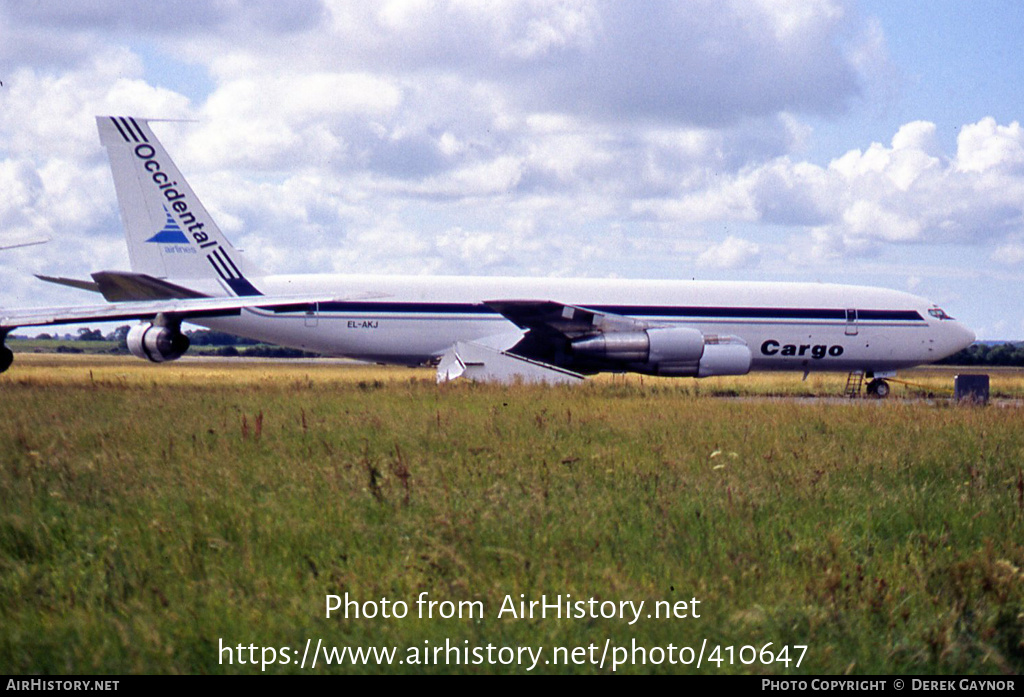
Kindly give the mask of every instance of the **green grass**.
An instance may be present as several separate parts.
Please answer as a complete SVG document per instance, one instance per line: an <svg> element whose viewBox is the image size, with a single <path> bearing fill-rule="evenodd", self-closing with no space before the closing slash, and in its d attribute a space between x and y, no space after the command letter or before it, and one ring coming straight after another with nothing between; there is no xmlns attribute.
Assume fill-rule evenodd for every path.
<svg viewBox="0 0 1024 697"><path fill-rule="evenodd" d="M41 353L52 353L57 351L70 349L75 352L90 353L111 353L118 348L116 343L104 341L85 341L74 339L31 339L9 338L5 343L15 354L28 352Z"/></svg>
<svg viewBox="0 0 1024 697"><path fill-rule="evenodd" d="M314 364L200 363L156 367L114 359L21 357L0 385L0 664L8 673L251 673L260 667L219 664L218 644L302 648L309 637L330 646L434 645L575 647L596 644L659 646L809 646L801 666L704 664L701 673L1018 673L1024 670L1024 444L1019 407L957 408L940 401L739 400L708 396L710 383L615 378L566 389L433 384L430 372ZM522 595L622 601L700 600L700 618L627 621L603 619L497 619L504 597ZM325 595L347 593L361 601L404 600L411 608L407 619L324 619ZM482 602L483 619L417 620L415 598L425 590L431 599ZM316 672L526 672L515 666L322 667ZM619 672L696 672L667 664L619 667ZM610 667L539 665L546 672L610 672ZM302 672L291 664L268 666L268 672Z"/></svg>

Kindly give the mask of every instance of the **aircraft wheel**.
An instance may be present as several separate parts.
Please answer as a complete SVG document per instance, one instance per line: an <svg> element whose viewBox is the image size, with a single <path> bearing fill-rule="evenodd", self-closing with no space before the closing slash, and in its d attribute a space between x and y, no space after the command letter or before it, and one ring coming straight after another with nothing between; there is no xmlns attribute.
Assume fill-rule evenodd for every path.
<svg viewBox="0 0 1024 697"><path fill-rule="evenodd" d="M890 392L890 386L885 380L879 379L870 381L867 387L867 393L876 398L882 399L887 397Z"/></svg>
<svg viewBox="0 0 1024 697"><path fill-rule="evenodd" d="M14 358L13 353L7 346L0 346L0 373L5 371L12 365Z"/></svg>

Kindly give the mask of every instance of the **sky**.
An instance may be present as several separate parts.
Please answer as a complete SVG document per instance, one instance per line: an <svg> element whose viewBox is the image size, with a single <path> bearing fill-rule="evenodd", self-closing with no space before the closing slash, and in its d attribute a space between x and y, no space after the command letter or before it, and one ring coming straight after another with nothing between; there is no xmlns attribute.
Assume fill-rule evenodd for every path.
<svg viewBox="0 0 1024 697"><path fill-rule="evenodd" d="M928 297L985 339L1024 339L1024 9L1016 0L900 2L873 0L436 0L290 0L183 0L165 4L117 0L3 0L0 7L0 241L50 237L50 243L0 251L0 307L88 304L96 296L35 280L35 273L86 278L93 270L130 269L115 194L93 116L110 114L182 120L153 126L219 225L252 262L272 273L328 272L837 282L888 287Z"/></svg>

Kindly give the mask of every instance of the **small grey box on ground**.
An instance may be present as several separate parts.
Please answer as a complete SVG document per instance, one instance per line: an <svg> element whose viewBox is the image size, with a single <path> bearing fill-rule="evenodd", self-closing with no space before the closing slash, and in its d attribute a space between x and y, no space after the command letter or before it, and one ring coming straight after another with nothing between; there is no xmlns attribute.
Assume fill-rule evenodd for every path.
<svg viewBox="0 0 1024 697"><path fill-rule="evenodd" d="M958 401L968 400L978 404L987 404L989 397L989 375L985 374L965 374L955 376L954 383L954 398Z"/></svg>

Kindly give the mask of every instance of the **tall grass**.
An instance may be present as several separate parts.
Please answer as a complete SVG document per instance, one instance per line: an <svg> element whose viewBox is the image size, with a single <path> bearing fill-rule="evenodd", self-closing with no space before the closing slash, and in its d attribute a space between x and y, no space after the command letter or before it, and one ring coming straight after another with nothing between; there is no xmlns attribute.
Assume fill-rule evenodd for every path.
<svg viewBox="0 0 1024 697"><path fill-rule="evenodd" d="M958 408L942 400L843 401L721 399L742 384L606 378L573 388L434 385L430 372L316 364L188 363L156 367L109 359L23 357L0 381L0 665L12 673L253 673L253 667L219 663L218 643L301 648L309 637L329 645L502 645L586 646L591 643L652 646L809 645L803 664L789 673L998 673L1024 670L1024 446L1019 407ZM518 620L495 617L505 596L615 600L701 600L701 618L669 620ZM479 600L487 610L483 619L324 619L325 594L412 602L423 590L436 600ZM702 672L787 672L784 665L743 664L702 667ZM511 672L502 666L422 667L403 665L389 671ZM619 668L620 672L695 671L665 664ZM769 394L807 384L770 376ZM541 666L537 670L595 672L594 666ZM378 672L348 665L323 671ZM290 666L268 666L268 672L299 672Z"/></svg>

